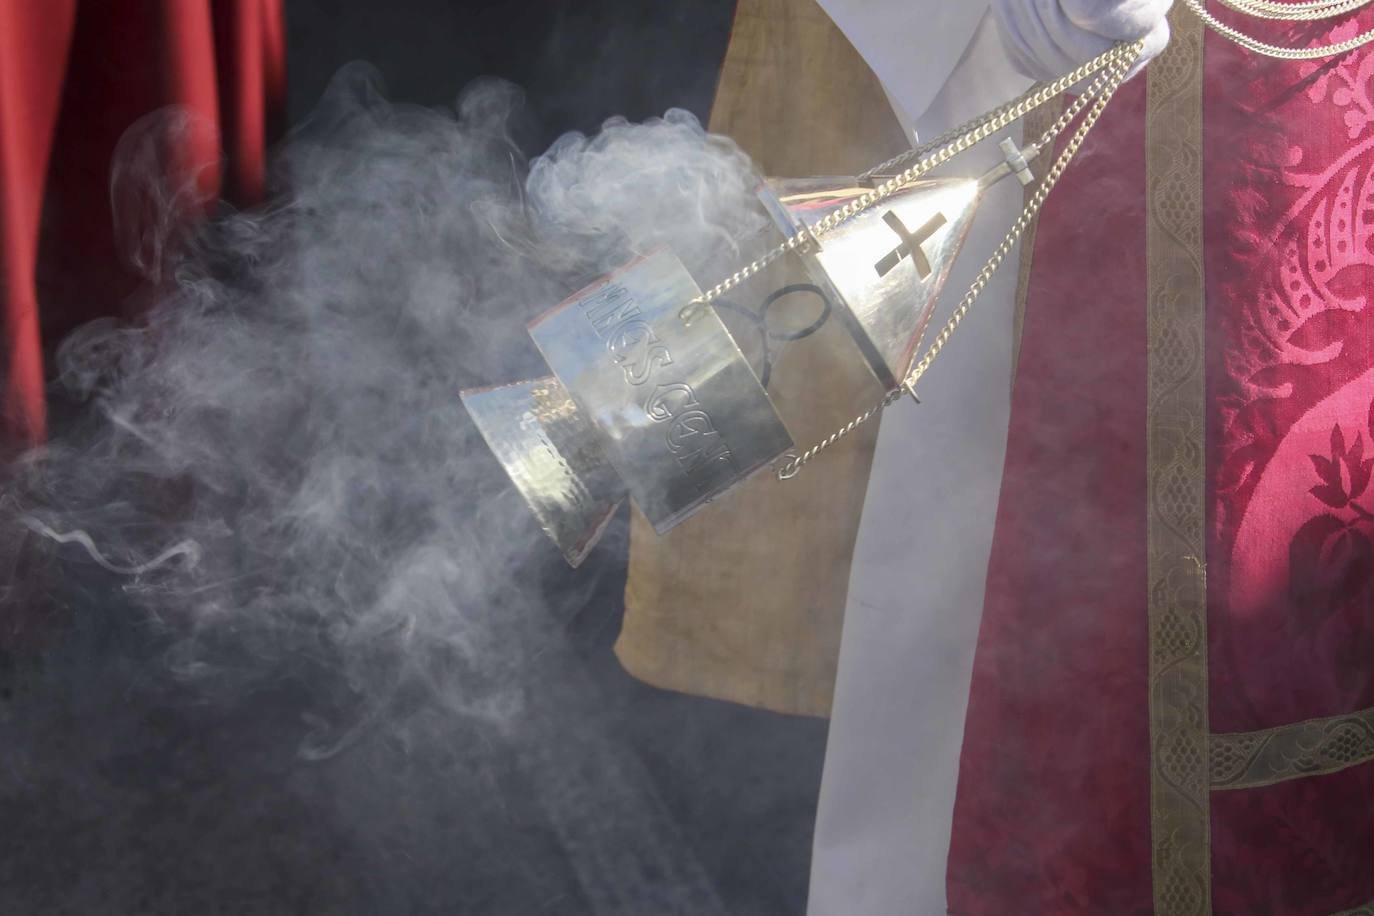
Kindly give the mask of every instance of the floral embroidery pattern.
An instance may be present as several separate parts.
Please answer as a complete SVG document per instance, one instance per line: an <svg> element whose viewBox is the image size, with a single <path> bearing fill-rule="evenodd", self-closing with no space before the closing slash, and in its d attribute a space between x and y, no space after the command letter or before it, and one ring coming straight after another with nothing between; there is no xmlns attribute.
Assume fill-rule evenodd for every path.
<svg viewBox="0 0 1374 916"><path fill-rule="evenodd" d="M1331 431L1330 456L1315 454L1309 456L1319 482L1308 491L1329 510L1313 517L1298 530L1290 545L1289 580L1290 597L1300 606L1304 605L1319 613L1334 611L1341 602L1362 599L1374 578L1374 544L1368 532L1374 531L1374 513L1358 501L1367 492L1374 469L1374 458L1365 459L1363 433L1357 433L1354 442L1348 445L1342 427L1337 423Z"/></svg>
<svg viewBox="0 0 1374 916"><path fill-rule="evenodd" d="M1222 296L1209 306L1219 332L1209 337L1222 369L1212 398L1212 547L1217 582L1228 601L1212 614L1217 650L1212 657L1214 728L1243 730L1374 706L1374 682L1367 665L1374 640L1374 426L1369 426L1369 395L1339 395L1374 367L1371 297L1374 293L1374 53L1293 67L1246 61L1256 91L1248 111L1240 100L1222 116L1244 140L1238 160L1224 173L1231 247L1220 276ZM1311 412L1323 403L1333 412L1315 424Z"/></svg>
<svg viewBox="0 0 1374 916"><path fill-rule="evenodd" d="M1374 54L1351 54L1329 62L1303 64L1292 81L1292 71L1264 71L1289 75L1263 91L1266 97L1294 99L1267 129L1254 132L1229 196L1241 219L1235 235L1234 262L1240 268L1224 288L1233 313L1223 317L1230 325L1223 362L1232 389L1218 397L1221 460L1216 477L1218 531L1225 541L1237 529L1260 474L1290 426L1319 400L1374 363L1374 343L1365 328L1374 280ZM1327 38L1338 42L1361 27L1353 19L1329 31ZM1282 122L1301 117L1310 129L1293 129ZM1340 122L1344 132L1327 130L1329 122ZM1233 117L1255 117L1256 112L1235 112Z"/></svg>
<svg viewBox="0 0 1374 916"><path fill-rule="evenodd" d="M1366 55L1346 56L1336 59L1336 66L1307 62L1300 66L1299 73L1304 80L1312 80L1306 94L1313 104L1324 104L1328 99L1337 107L1345 109L1342 116L1350 140L1357 140L1374 121L1374 105L1364 90L1374 69L1374 59ZM1342 24L1329 33L1329 41L1343 42L1356 36L1360 30L1358 22L1351 20Z"/></svg>

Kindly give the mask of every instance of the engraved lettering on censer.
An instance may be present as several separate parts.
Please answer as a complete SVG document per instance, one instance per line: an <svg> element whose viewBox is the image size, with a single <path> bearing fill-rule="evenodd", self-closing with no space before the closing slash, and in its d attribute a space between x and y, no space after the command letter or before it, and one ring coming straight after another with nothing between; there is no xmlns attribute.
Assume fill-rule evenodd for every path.
<svg viewBox="0 0 1374 916"><path fill-rule="evenodd" d="M642 318L639 306L624 285L609 282L602 290L582 301L581 305L585 316L621 369L627 384L639 389L655 378L654 373L674 364L668 347ZM691 386L681 380L657 383L644 403L645 414L651 421L667 424L663 442L687 475L694 475L711 465L726 465L734 470L734 456Z"/></svg>
<svg viewBox="0 0 1374 916"><path fill-rule="evenodd" d="M889 210L883 216L883 221L900 237L901 243L873 266L880 277L884 276L897 266L907 255L912 257L920 279L924 280L932 274L933 268L922 246L948 221L943 213L937 213L913 234L893 211Z"/></svg>

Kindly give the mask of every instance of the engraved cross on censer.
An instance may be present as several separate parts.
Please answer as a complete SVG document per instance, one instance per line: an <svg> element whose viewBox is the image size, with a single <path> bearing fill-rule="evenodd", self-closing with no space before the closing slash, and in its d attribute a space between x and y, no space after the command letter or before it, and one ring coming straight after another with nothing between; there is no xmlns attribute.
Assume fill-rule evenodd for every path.
<svg viewBox="0 0 1374 916"><path fill-rule="evenodd" d="M889 210L883 214L883 220L890 226L900 239L900 244L874 265L875 269L879 276L884 276L899 264L901 260L909 256L914 259L920 279L924 280L932 274L933 268L922 246L947 222L943 213L937 213L923 226L914 233L910 232L895 212Z"/></svg>

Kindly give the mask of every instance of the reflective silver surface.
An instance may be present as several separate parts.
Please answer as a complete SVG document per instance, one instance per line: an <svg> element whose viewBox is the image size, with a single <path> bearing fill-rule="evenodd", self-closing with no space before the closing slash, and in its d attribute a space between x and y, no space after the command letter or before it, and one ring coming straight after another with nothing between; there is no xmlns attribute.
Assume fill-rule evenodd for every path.
<svg viewBox="0 0 1374 916"><path fill-rule="evenodd" d="M660 534L792 447L791 439L758 380L715 312L708 309L687 325L678 317L684 305L700 295L700 289L674 254L662 248L586 288L530 324L530 333L549 365L587 416L604 435L604 452L646 517Z"/></svg>
<svg viewBox="0 0 1374 916"><path fill-rule="evenodd" d="M980 181L973 179L934 179L915 182L823 235L818 244L801 255L817 284L823 287L835 302L879 381L895 389L907 374L939 294L965 238L981 196ZM792 234L867 190L857 178L768 179L759 196L783 233Z"/></svg>
<svg viewBox="0 0 1374 916"><path fill-rule="evenodd" d="M459 396L487 442L545 531L575 568L600 537L606 525L626 495L626 488L606 459L600 435L557 379L550 377L497 387L465 390Z"/></svg>

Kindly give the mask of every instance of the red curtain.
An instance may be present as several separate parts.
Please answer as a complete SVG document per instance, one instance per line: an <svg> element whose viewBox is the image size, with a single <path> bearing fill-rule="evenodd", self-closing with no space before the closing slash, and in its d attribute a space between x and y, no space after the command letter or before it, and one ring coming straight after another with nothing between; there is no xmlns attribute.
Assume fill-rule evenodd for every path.
<svg viewBox="0 0 1374 916"><path fill-rule="evenodd" d="M47 433L43 352L80 322L123 311L140 278L117 254L110 191L111 158L124 132L144 115L175 104L187 112L193 128L176 134L174 160L196 179L199 201L223 196L238 205L252 204L265 193L265 147L281 131L285 89L283 0L0 0L0 297L4 318L0 365L4 373L0 439L6 449L39 443Z"/></svg>

